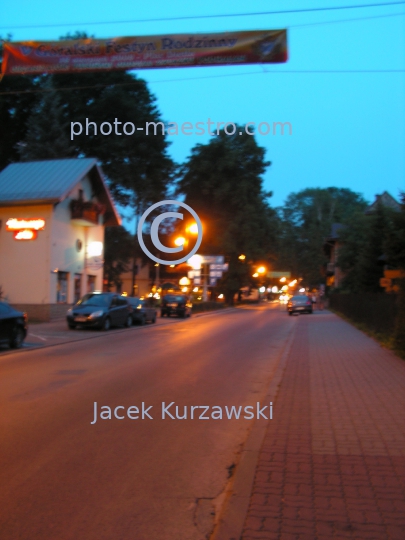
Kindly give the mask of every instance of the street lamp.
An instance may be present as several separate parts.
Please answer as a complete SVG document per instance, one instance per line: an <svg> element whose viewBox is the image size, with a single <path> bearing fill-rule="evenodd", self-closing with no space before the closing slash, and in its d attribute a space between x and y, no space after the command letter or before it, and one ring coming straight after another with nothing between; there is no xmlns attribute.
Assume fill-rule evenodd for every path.
<svg viewBox="0 0 405 540"><path fill-rule="evenodd" d="M247 257L243 254L242 254L237 258L240 260L245 260L246 258Z"/></svg>
<svg viewBox="0 0 405 540"><path fill-rule="evenodd" d="M181 237L177 237L174 241L174 244L179 247L184 245L186 243L186 239L185 238L180 236Z"/></svg>
<svg viewBox="0 0 405 540"><path fill-rule="evenodd" d="M266 268L264 266L260 266L257 270L258 273L260 274L264 274L266 272Z"/></svg>
<svg viewBox="0 0 405 540"><path fill-rule="evenodd" d="M257 272L253 274L252 277L256 278L260 276L259 275Z"/></svg>
<svg viewBox="0 0 405 540"><path fill-rule="evenodd" d="M194 234L198 234L198 227L197 223L194 223L190 225L187 230L188 230L189 233Z"/></svg>

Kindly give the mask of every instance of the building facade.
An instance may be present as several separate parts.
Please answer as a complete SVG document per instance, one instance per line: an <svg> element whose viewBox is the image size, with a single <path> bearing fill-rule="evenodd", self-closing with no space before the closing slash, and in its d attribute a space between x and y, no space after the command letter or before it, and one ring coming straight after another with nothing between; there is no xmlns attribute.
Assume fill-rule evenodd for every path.
<svg viewBox="0 0 405 540"><path fill-rule="evenodd" d="M78 300L84 293L103 289L103 269L104 229L106 225L113 226L120 224L120 219L104 180L102 172L94 159L64 159L11 164L0 173L0 285L5 299L18 309L26 311L31 319L48 320L61 316L66 312L67 306Z"/></svg>

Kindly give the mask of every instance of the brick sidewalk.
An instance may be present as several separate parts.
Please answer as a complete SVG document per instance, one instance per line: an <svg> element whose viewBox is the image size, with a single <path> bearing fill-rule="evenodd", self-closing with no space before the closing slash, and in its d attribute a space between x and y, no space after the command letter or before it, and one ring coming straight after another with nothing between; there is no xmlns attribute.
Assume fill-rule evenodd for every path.
<svg viewBox="0 0 405 540"><path fill-rule="evenodd" d="M270 423L261 451L242 539L308 540L352 539L405 540L405 362L382 348L369 338L333 314L318 312L311 316L301 316L296 319L297 328L273 412L274 420Z"/></svg>

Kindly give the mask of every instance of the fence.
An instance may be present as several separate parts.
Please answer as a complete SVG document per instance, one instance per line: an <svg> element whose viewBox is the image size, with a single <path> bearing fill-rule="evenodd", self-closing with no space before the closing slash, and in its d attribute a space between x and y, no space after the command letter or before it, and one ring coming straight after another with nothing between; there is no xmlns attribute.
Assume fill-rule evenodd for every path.
<svg viewBox="0 0 405 540"><path fill-rule="evenodd" d="M329 303L330 308L340 313L355 322L363 324L373 331L388 336L392 336L394 331L397 312L397 295L382 293L362 293L360 294L333 294L330 296Z"/></svg>

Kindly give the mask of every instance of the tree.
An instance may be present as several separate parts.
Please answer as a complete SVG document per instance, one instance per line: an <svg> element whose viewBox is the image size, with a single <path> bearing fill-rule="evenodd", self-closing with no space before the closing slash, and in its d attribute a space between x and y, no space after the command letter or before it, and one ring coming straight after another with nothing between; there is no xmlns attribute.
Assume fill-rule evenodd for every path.
<svg viewBox="0 0 405 540"><path fill-rule="evenodd" d="M68 136L69 124L65 114L65 107L62 105L60 96L54 89L52 85L52 79L48 78L41 86L43 91L40 101L32 108L31 114L27 121L27 130L24 139L19 145L19 153L23 161L67 158L75 156L75 149L70 143Z"/></svg>
<svg viewBox="0 0 405 540"><path fill-rule="evenodd" d="M93 73L61 74L52 76L54 86L62 91L67 116L71 122L76 122L77 130L82 125L82 134L73 137L72 143L78 154L98 158L110 182L111 189L117 201L126 205L130 205L136 215L141 214L146 206L164 198L173 177L175 166L168 154L169 143L166 136L162 131L163 122L156 105L156 99L150 92L145 81L129 73L111 71L113 72ZM137 130L131 135L124 135L123 125L129 122L144 130ZM100 130L101 123L109 123L112 127L112 133L104 136ZM145 126L147 122L161 123L157 128L155 133L152 125L150 133L146 134ZM126 132L131 133L132 127L128 124Z"/></svg>
<svg viewBox="0 0 405 540"><path fill-rule="evenodd" d="M235 135L226 135L223 130L207 144L194 146L188 160L181 169L177 192L186 196L186 202L197 212L203 223L204 235L200 253L211 254L224 254L229 264L229 271L225 273L221 285L225 292L228 303L232 302L234 294L243 286L249 283L249 267L238 259L240 254L244 254L247 261L268 260L274 255L277 217L266 200L272 194L264 192L262 175L270 164L265 159L265 149L258 146L254 137L247 135L242 128L237 127Z"/></svg>
<svg viewBox="0 0 405 540"><path fill-rule="evenodd" d="M104 277L107 281L108 291L114 285L119 289L122 284L121 275L129 270L129 264L133 250L133 239L129 232L124 227L121 226L117 227L107 227L105 231L105 250L104 273Z"/></svg>
<svg viewBox="0 0 405 540"><path fill-rule="evenodd" d="M35 93L37 79L34 77L14 76L4 76L0 83L0 123L1 127L0 134L0 171L7 166L7 165L20 159L18 142L19 144L25 137L27 129L27 121L33 108L38 100L38 94ZM8 35L5 40L10 40L12 36ZM1 44L0 46L0 56L2 56Z"/></svg>
<svg viewBox="0 0 405 540"><path fill-rule="evenodd" d="M389 263L402 270L402 276L399 287L398 304L396 322L394 333L394 347L405 354L405 194L403 193L401 197L401 213L393 214L392 218L393 224L391 234L386 238L385 247Z"/></svg>
<svg viewBox="0 0 405 540"><path fill-rule="evenodd" d="M340 244L337 264L345 275L342 281L341 289L351 292L359 292L361 289L361 279L359 265L360 255L362 251L371 221L363 212L356 212L345 222L345 226L339 230L339 244Z"/></svg>
<svg viewBox="0 0 405 540"><path fill-rule="evenodd" d="M325 256L323 252L323 243L329 235L333 223L345 223L353 213L364 210L366 203L362 196L346 188L328 187L330 188L309 188L289 195L284 206L278 211L281 219L281 228L279 238L279 256L278 265L286 269L293 269L297 276L303 277L305 282L312 287L318 285L322 279L322 268L326 262Z"/></svg>
<svg viewBox="0 0 405 540"><path fill-rule="evenodd" d="M364 242L359 254L358 263L358 276L359 288L361 292L382 292L379 279L383 277L383 269L385 261L385 246L386 240L392 230L392 217L393 211L384 207L380 202L374 214L366 216L370 223L367 229L364 238Z"/></svg>

